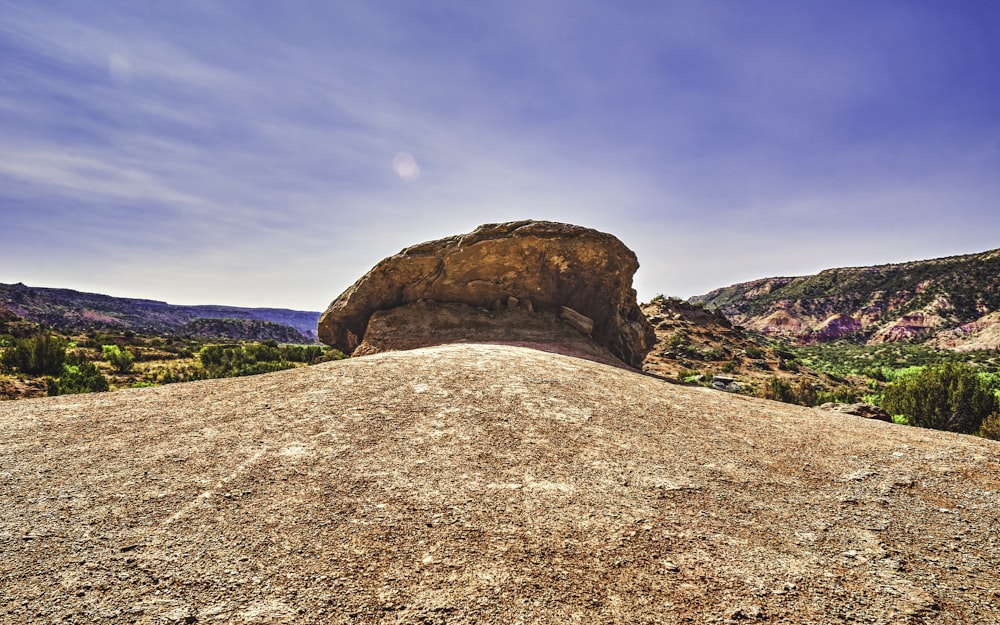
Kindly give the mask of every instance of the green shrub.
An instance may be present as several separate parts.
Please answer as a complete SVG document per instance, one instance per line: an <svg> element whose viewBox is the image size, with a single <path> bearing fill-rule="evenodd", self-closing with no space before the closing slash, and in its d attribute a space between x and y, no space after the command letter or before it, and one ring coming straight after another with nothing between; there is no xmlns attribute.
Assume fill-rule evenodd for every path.
<svg viewBox="0 0 1000 625"><path fill-rule="evenodd" d="M152 371L146 371L143 375L143 381L151 385L167 384L205 379L207 375L204 369L195 365L173 365Z"/></svg>
<svg viewBox="0 0 1000 625"><path fill-rule="evenodd" d="M127 373L131 371L134 363L135 357L128 349L122 349L117 345L102 345L102 352L104 357L118 373Z"/></svg>
<svg viewBox="0 0 1000 625"><path fill-rule="evenodd" d="M794 385L777 377L772 377L762 386L761 397L767 399L810 407L818 404L819 393L811 382L806 379L801 379Z"/></svg>
<svg viewBox="0 0 1000 625"><path fill-rule="evenodd" d="M34 375L60 375L63 370L63 365L66 359L66 341L49 333L44 333L31 338L21 339L16 339L13 344L4 350L2 360L4 365L25 374Z"/></svg>
<svg viewBox="0 0 1000 625"><path fill-rule="evenodd" d="M793 398L793 392L790 384L776 377L772 377L763 385L761 395L763 398L786 403L794 403Z"/></svg>
<svg viewBox="0 0 1000 625"><path fill-rule="evenodd" d="M794 359L787 360L779 360L779 369L780 369L792 372L798 372L800 369L800 365L798 361Z"/></svg>
<svg viewBox="0 0 1000 625"><path fill-rule="evenodd" d="M281 352L284 358L291 362L298 362L309 363L320 359L324 357L326 351L324 347L317 345L288 345L281 348Z"/></svg>
<svg viewBox="0 0 1000 625"><path fill-rule="evenodd" d="M1000 441L1000 412L993 412L983 420L979 430L978 435L984 438Z"/></svg>
<svg viewBox="0 0 1000 625"><path fill-rule="evenodd" d="M667 345L672 349L676 349L681 346L687 344L689 341L688 333L682 329L671 335L667 341Z"/></svg>
<svg viewBox="0 0 1000 625"><path fill-rule="evenodd" d="M763 358L764 354L763 350L759 347L752 345L748 345L745 351L747 357L753 359L758 359Z"/></svg>
<svg viewBox="0 0 1000 625"><path fill-rule="evenodd" d="M901 378L889 385L884 392L881 406L891 414L905 416L911 425L964 433L977 433L985 417L998 410L998 399L980 378L974 368L963 363L953 362L926 368L916 375Z"/></svg>
<svg viewBox="0 0 1000 625"><path fill-rule="evenodd" d="M109 387L108 381L100 372L94 364L86 361L82 361L77 364L64 364L62 373L58 379L48 378L48 392L49 396L71 394L108 391Z"/></svg>
<svg viewBox="0 0 1000 625"><path fill-rule="evenodd" d="M830 391L817 391L816 396L815 405L819 405L831 402L848 404L857 403L859 399L857 393L849 388L843 387Z"/></svg>
<svg viewBox="0 0 1000 625"><path fill-rule="evenodd" d="M275 343L266 343L230 346L218 345L204 346L199 353L200 360L205 371L209 377L233 377L265 373L294 367L295 365L283 358L280 350Z"/></svg>

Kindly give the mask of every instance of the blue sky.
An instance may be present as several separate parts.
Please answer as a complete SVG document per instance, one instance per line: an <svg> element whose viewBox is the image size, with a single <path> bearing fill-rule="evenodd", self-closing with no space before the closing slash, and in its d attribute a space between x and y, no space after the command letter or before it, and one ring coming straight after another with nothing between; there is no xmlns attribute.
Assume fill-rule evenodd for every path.
<svg viewBox="0 0 1000 625"><path fill-rule="evenodd" d="M753 278L968 253L1000 247L1000 3L965 1L792 2L784 1L595 2L577 1L174 2L0 1L0 281L64 287L187 304L208 303L320 310L376 262L414 243L468 231L480 224L530 218L571 222L613 233L638 253L641 268L635 279L641 300L660 293L685 297Z"/></svg>

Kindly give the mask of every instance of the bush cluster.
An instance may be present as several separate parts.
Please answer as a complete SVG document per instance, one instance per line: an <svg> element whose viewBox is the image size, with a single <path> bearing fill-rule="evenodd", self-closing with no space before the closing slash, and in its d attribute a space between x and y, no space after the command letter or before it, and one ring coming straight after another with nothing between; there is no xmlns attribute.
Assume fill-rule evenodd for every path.
<svg viewBox="0 0 1000 625"><path fill-rule="evenodd" d="M794 385L777 377L772 377L762 387L760 396L767 399L810 407L816 405L820 393L809 380L801 379Z"/></svg>
<svg viewBox="0 0 1000 625"><path fill-rule="evenodd" d="M31 338L15 339L12 345L6 348L3 353L2 362L7 367L29 375L61 375L66 357L67 342L49 333L43 333Z"/></svg>
<svg viewBox="0 0 1000 625"><path fill-rule="evenodd" d="M124 350L115 344L102 346L102 352L104 357L118 373L127 373L131 371L135 360L134 354L126 348Z"/></svg>
<svg viewBox="0 0 1000 625"><path fill-rule="evenodd" d="M109 390L109 385L107 379L97 368L93 363L85 360L80 360L75 364L64 364L62 374L57 378L47 378L47 391L50 396L81 393L100 392Z"/></svg>
<svg viewBox="0 0 1000 625"><path fill-rule="evenodd" d="M911 425L970 434L978 432L985 419L998 410L998 397L974 368L963 363L951 362L926 368L916 375L900 378L885 389L882 399L882 407L892 415L903 415Z"/></svg>

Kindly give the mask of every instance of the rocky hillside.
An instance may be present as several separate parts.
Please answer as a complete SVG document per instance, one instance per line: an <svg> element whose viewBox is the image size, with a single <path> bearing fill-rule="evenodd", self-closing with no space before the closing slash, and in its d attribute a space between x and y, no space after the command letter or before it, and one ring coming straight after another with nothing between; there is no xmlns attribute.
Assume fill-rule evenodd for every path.
<svg viewBox="0 0 1000 625"><path fill-rule="evenodd" d="M57 289L25 286L20 284L0 284L0 307L31 322L39 323L66 333L92 331L131 331L144 334L171 335L183 335L185 325L198 319L226 319L257 320L285 326L305 342L314 342L319 313L267 308L245 308L221 306L180 306L152 300L121 298L66 289ZM270 336L245 336L252 340L267 340ZM220 328L227 324L215 324ZM223 335L215 338L227 338Z"/></svg>
<svg viewBox="0 0 1000 625"><path fill-rule="evenodd" d="M812 276L789 278L767 278L722 288L691 300L721 311L732 323L801 344L823 343L838 340L873 344L896 341L924 342L957 350L998 349L1000 342L1000 249L976 254L870 267L829 269Z"/></svg>
<svg viewBox="0 0 1000 625"><path fill-rule="evenodd" d="M0 621L7 623L600 623L923 623L933 625L1000 622L996 572L1000 567L1000 477L997 442L873 421L676 384L618 367L518 347L468 344L378 354L266 375L0 404Z"/></svg>
<svg viewBox="0 0 1000 625"><path fill-rule="evenodd" d="M867 391L854 379L835 378L802 365L791 352L775 348L759 335L753 336L740 327L735 327L718 311L710 311L702 305L669 298L661 298L640 307L655 329L656 344L643 363L642 370L670 379L692 379L706 384L711 382L716 388L750 394L760 393L765 385L774 378L796 385L806 384L818 391L834 392L843 391L842 396L856 396Z"/></svg>
<svg viewBox="0 0 1000 625"><path fill-rule="evenodd" d="M774 349L751 338L742 329L734 327L722 313L676 299L660 299L640 307L656 332L656 345L644 360L643 369L667 377L674 377L685 372L696 371L712 374L737 375L744 377L753 372L765 372L772 374L781 371L782 358Z"/></svg>
<svg viewBox="0 0 1000 625"><path fill-rule="evenodd" d="M226 339L240 341L274 341L280 343L302 344L312 342L311 338L305 336L294 328L282 324L254 319L199 318L185 324L176 330L179 335L211 339Z"/></svg>

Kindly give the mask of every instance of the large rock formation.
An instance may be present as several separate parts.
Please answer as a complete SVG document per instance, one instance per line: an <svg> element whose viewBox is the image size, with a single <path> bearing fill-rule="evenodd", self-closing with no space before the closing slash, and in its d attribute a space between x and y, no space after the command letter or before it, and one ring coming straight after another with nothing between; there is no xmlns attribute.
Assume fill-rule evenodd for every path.
<svg viewBox="0 0 1000 625"><path fill-rule="evenodd" d="M625 363L638 368L655 341L654 331L639 309L630 281L639 264L634 253L614 236L579 226L543 221L522 221L481 226L473 232L412 246L384 260L333 301L320 318L318 327L320 340L347 353L354 353L365 340L374 314L380 329L377 341L367 341L358 354L458 341L567 342L566 334L559 329L541 338L540 326L562 324L575 328L582 341L596 343ZM399 308L388 324L384 313ZM388 326L401 328L398 334L384 332Z"/></svg>

